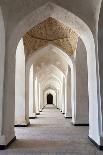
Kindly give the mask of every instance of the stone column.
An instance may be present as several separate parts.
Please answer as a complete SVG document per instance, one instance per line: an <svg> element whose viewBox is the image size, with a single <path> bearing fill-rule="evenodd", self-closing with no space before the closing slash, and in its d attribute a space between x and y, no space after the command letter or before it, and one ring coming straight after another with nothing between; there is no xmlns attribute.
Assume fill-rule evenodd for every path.
<svg viewBox="0 0 103 155"><path fill-rule="evenodd" d="M56 107L56 92L54 91L53 99L53 103Z"/></svg>
<svg viewBox="0 0 103 155"><path fill-rule="evenodd" d="M87 64L87 60L86 53L87 55L85 47L82 41L79 38L78 42L76 54L76 65L75 63L76 67L76 100L75 113L75 117L73 121L73 124L76 125L88 125L89 123L89 107L88 90L88 81Z"/></svg>
<svg viewBox="0 0 103 155"><path fill-rule="evenodd" d="M44 105L45 103L44 103L43 90L42 87L40 87L41 89L40 89L40 98L41 98L41 103L40 104L41 104L41 108L43 109L44 108ZM41 86L41 85L40 85Z"/></svg>
<svg viewBox="0 0 103 155"><path fill-rule="evenodd" d="M18 45L16 52L16 68L15 83L15 126L27 126L29 123L28 115L26 113L26 106L28 107L29 106L27 104L28 104L30 103L28 103L26 104L25 95L25 60L24 49L23 40L21 39ZM28 83L29 72L27 72L26 77Z"/></svg>
<svg viewBox="0 0 103 155"><path fill-rule="evenodd" d="M43 104L42 95L40 83L39 84L39 111L42 112Z"/></svg>
<svg viewBox="0 0 103 155"><path fill-rule="evenodd" d="M62 107L63 101L63 97L62 86L61 89L59 92L59 108L62 113Z"/></svg>
<svg viewBox="0 0 103 155"><path fill-rule="evenodd" d="M39 109L39 93L38 84L38 80L36 76L35 85L35 102L36 110L36 114L39 115L40 114Z"/></svg>
<svg viewBox="0 0 103 155"><path fill-rule="evenodd" d="M35 96L36 98L35 91L35 82L36 78L34 70L33 73L33 115L34 113L36 118L36 109Z"/></svg>
<svg viewBox="0 0 103 155"><path fill-rule="evenodd" d="M32 64L30 71L29 84L29 117L30 119L34 119L36 117L35 108L35 89L34 91L35 86L35 82L33 81L35 81L34 72L33 66Z"/></svg>
<svg viewBox="0 0 103 155"><path fill-rule="evenodd" d="M63 76L63 80L62 93L62 112L64 115L65 111L65 78Z"/></svg>
<svg viewBox="0 0 103 155"><path fill-rule="evenodd" d="M47 103L46 93L43 89L43 97L44 107L45 107Z"/></svg>
<svg viewBox="0 0 103 155"><path fill-rule="evenodd" d="M65 89L66 95L65 100L66 98L65 105L65 115L63 115L67 118L71 118L72 116L72 112L71 105L72 107L71 102L71 71L69 65L68 67L68 71L65 81L66 79L65 84L66 91Z"/></svg>
<svg viewBox="0 0 103 155"><path fill-rule="evenodd" d="M57 90L57 109L61 108L59 106L59 96L60 98L59 94L59 90Z"/></svg>

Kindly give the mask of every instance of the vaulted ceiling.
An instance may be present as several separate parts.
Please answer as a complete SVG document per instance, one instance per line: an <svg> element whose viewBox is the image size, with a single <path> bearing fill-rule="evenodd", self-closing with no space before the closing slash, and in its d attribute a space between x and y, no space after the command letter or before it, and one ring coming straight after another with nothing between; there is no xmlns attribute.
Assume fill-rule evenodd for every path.
<svg viewBox="0 0 103 155"><path fill-rule="evenodd" d="M40 57L36 59L34 64L35 72L35 73L38 72L43 68L44 68L44 66L48 68L49 64L53 64L54 65L58 68L66 75L68 67L67 68L68 65L64 58L63 57L58 55L58 54L53 51L47 51L49 52L45 52L47 53L43 55L43 54L39 56Z"/></svg>
<svg viewBox="0 0 103 155"><path fill-rule="evenodd" d="M58 21L51 17L48 18L48 19L39 24L35 26L29 31L25 34L24 39L24 44L27 50L27 55L30 55L35 51L43 47L44 47L50 43L51 43L63 50L69 55L73 55L73 54L76 49L76 47L78 39L78 35L70 28L66 26L62 23Z"/></svg>
<svg viewBox="0 0 103 155"><path fill-rule="evenodd" d="M32 12L37 9L49 2L53 3L60 6L61 7L73 13L87 23L91 28L95 27L96 21L98 21L99 12L100 4L102 0L67 0L14 0L0 0L0 5L2 9L4 18L5 19L6 31L8 34L7 36L11 35L18 23L25 17ZM43 16L42 13L41 16ZM55 8L50 8L53 9ZM53 15L53 12L52 13Z"/></svg>

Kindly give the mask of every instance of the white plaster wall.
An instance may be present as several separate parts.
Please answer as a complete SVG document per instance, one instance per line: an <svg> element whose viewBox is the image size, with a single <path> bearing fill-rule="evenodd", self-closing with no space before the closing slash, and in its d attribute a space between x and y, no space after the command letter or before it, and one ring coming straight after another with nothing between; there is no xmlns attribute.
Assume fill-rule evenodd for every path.
<svg viewBox="0 0 103 155"><path fill-rule="evenodd" d="M5 57L5 33L4 22L1 7L0 10L0 136L1 136L3 131L2 132L3 118L3 94L4 80L4 71ZM1 140L1 137L0 138Z"/></svg>
<svg viewBox="0 0 103 155"><path fill-rule="evenodd" d="M101 126L100 130L100 134L103 138L103 66L102 68L103 64L103 0L102 2L100 12L98 26L98 34L97 38L98 42L98 54L99 64L99 68L100 82L100 89L101 97L100 95L101 101L100 108L101 108L100 112L100 116L99 120L100 120L102 125ZM103 146L103 139L101 139L101 142Z"/></svg>
<svg viewBox="0 0 103 155"><path fill-rule="evenodd" d="M21 39L17 47L16 54L16 68L15 83L15 124L22 124L24 123L25 125L25 59L24 50L23 39Z"/></svg>
<svg viewBox="0 0 103 155"><path fill-rule="evenodd" d="M76 53L76 104L75 115L75 119L73 123L76 124L88 124L89 122L89 106L88 89L88 79L87 62L87 58L86 54L87 55L85 47L83 43L80 39L79 37Z"/></svg>

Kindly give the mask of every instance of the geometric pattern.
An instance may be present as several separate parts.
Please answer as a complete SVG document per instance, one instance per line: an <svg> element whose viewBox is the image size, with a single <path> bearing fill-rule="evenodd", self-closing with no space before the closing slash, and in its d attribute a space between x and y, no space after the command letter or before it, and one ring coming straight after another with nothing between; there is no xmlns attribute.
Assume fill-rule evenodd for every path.
<svg viewBox="0 0 103 155"><path fill-rule="evenodd" d="M78 37L77 33L67 26L62 23L51 17L50 17L47 19L35 26L26 33L23 38L24 42L24 46L26 47L27 51L26 55L30 55L37 50L46 46L50 43L61 49L69 55L73 55L75 50L76 50L77 45Z"/></svg>

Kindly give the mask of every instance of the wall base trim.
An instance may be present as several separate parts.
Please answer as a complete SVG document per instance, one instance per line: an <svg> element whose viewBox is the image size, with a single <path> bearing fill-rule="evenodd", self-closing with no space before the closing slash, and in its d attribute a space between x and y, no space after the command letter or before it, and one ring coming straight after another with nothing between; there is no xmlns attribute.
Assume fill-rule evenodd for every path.
<svg viewBox="0 0 103 155"><path fill-rule="evenodd" d="M103 151L103 146L102 145L98 145L95 141L88 136L88 138L97 148L98 149L102 151Z"/></svg>
<svg viewBox="0 0 103 155"><path fill-rule="evenodd" d="M7 149L8 146L16 140L16 136L6 145L0 145L0 150L4 150Z"/></svg>
<svg viewBox="0 0 103 155"><path fill-rule="evenodd" d="M71 123L75 126L88 126L90 125L85 123L83 124L77 123L79 124Z"/></svg>
<svg viewBox="0 0 103 155"><path fill-rule="evenodd" d="M72 116L69 112L65 112L64 117L67 118L72 118Z"/></svg>
<svg viewBox="0 0 103 155"><path fill-rule="evenodd" d="M36 113L36 115L40 115L40 113Z"/></svg>
<svg viewBox="0 0 103 155"><path fill-rule="evenodd" d="M29 117L29 119L36 119L36 116L32 117Z"/></svg>
<svg viewBox="0 0 103 155"><path fill-rule="evenodd" d="M16 127L26 127L30 125L30 122L26 123L28 124L19 124L13 125Z"/></svg>
<svg viewBox="0 0 103 155"><path fill-rule="evenodd" d="M70 116L63 116L67 119L72 119L72 117Z"/></svg>

